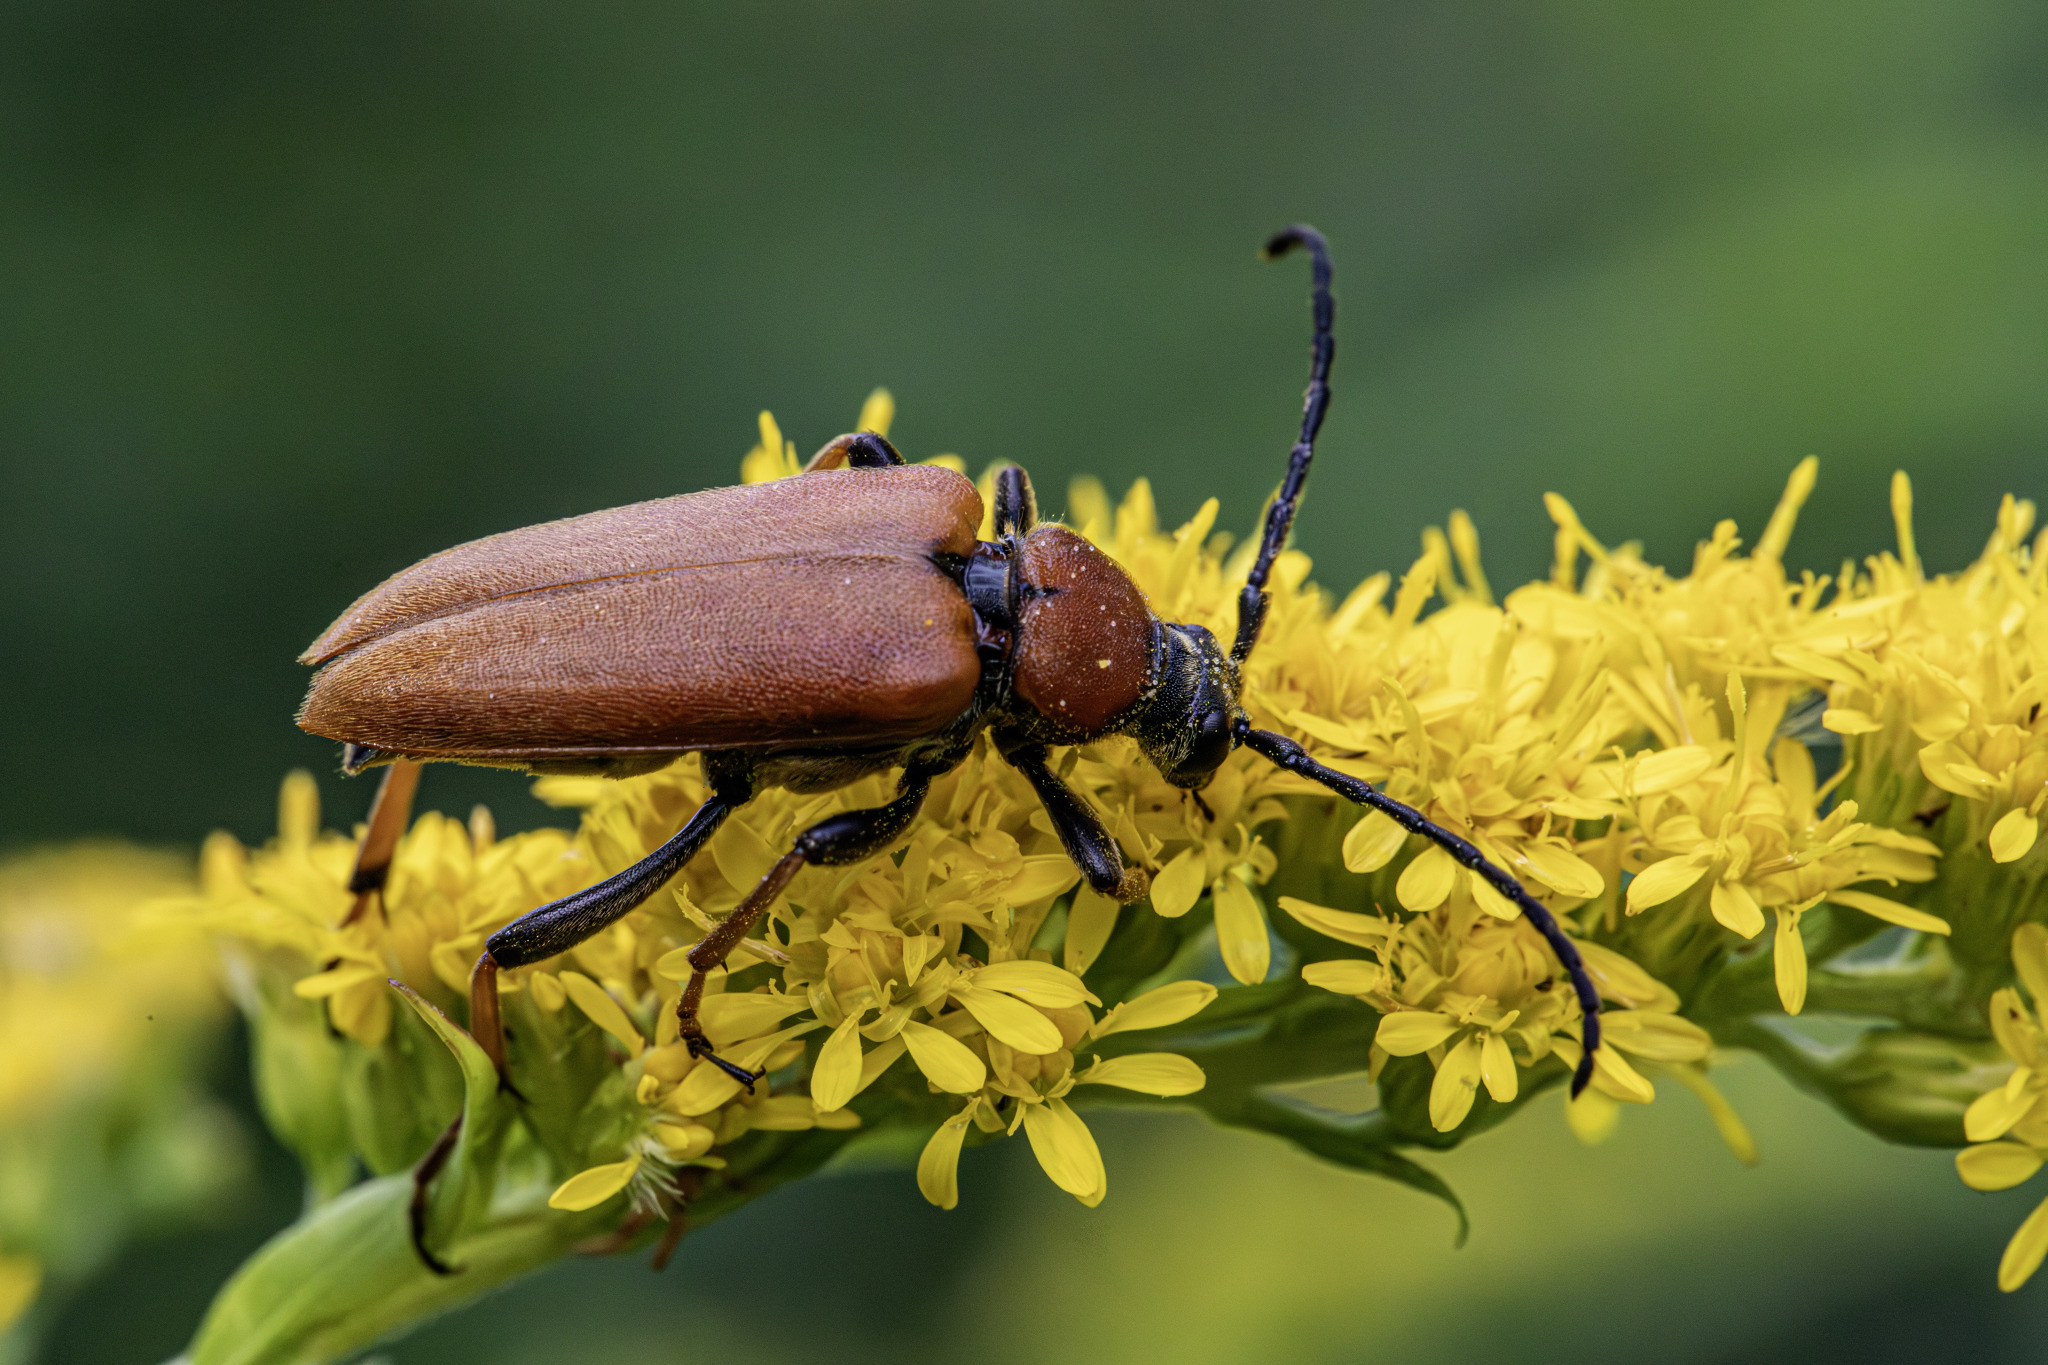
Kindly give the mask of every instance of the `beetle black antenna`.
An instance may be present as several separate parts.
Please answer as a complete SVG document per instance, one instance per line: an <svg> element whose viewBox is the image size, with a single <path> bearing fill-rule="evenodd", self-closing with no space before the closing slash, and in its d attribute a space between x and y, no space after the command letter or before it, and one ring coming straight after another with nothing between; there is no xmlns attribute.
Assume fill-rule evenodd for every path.
<svg viewBox="0 0 2048 1365"><path fill-rule="evenodd" d="M1353 802L1386 813L1411 834L1419 834L1448 851L1456 861L1480 876L1515 904L1552 949L1570 981L1581 1007L1583 1052L1570 1086L1575 1099L1590 1081L1601 1036L1599 995L1575 942L1565 934L1550 910L1533 897L1514 876L1487 859L1472 843L1366 783L1316 762L1296 743L1279 734L1252 728L1246 720L1237 727L1241 742L1285 770L1317 782Z"/></svg>
<svg viewBox="0 0 2048 1365"><path fill-rule="evenodd" d="M1267 513L1258 555L1240 595L1238 629L1230 656L1242 665L1257 641L1269 604L1266 586L1273 563L1286 542L1314 452L1314 443L1325 416L1330 398L1328 379L1334 353L1334 303L1331 291L1332 268L1326 240L1316 228L1297 223L1276 234L1265 245L1261 254L1268 260L1280 258L1298 246L1310 253L1312 269L1313 334L1310 374L1299 437L1293 446L1284 480Z"/></svg>

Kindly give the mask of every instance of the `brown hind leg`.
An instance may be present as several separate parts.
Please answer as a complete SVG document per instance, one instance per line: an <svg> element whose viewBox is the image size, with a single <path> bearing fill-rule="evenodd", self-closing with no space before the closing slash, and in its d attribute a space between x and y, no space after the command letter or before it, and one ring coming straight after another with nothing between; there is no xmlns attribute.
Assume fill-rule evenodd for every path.
<svg viewBox="0 0 2048 1365"><path fill-rule="evenodd" d="M364 835L347 888L356 898L341 923L345 926L355 923L367 912L373 898L381 894L398 841L409 824L422 764L404 758L391 762L374 798Z"/></svg>

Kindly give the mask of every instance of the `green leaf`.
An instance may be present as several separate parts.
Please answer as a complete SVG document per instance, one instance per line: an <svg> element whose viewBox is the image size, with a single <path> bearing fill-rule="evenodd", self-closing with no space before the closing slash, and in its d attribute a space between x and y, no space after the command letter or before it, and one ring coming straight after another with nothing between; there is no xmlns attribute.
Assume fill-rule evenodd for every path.
<svg viewBox="0 0 2048 1365"><path fill-rule="evenodd" d="M373 1048L353 1039L341 1040L342 1065L339 1085L354 1146L372 1173L382 1176L411 1168L462 1110L461 1079L431 1027L405 1011L394 1012L387 1038Z"/></svg>
<svg viewBox="0 0 2048 1365"><path fill-rule="evenodd" d="M1250 1098L1238 1113L1235 1124L1282 1137L1304 1150L1341 1165L1391 1179L1445 1202L1458 1218L1455 1245L1463 1247L1471 1230L1466 1209L1445 1180L1394 1149L1405 1140L1381 1110L1355 1115L1328 1109L1291 1096L1261 1093Z"/></svg>
<svg viewBox="0 0 2048 1365"><path fill-rule="evenodd" d="M432 1186L428 1221L430 1245L438 1247L447 1236L459 1236L465 1228L482 1223L488 1212L510 1113L495 1066L474 1038L411 988L394 980L392 985L455 1058L463 1080L463 1096L460 1125L452 1153Z"/></svg>
<svg viewBox="0 0 2048 1365"><path fill-rule="evenodd" d="M1960 1038L1895 1027L1872 1027L1846 1046L1828 1047L1804 1035L1791 1022L1751 1020L1720 1030L1716 1040L1757 1051L1803 1088L1821 1098L1858 1125L1890 1142L1950 1149L1964 1146L1963 1116L1971 1101L2004 1082L2012 1064L1995 1041Z"/></svg>
<svg viewBox="0 0 2048 1365"><path fill-rule="evenodd" d="M300 1160L315 1200L336 1198L354 1182L358 1173L347 1108L342 1097L343 1046L327 1025L324 1003L294 996L285 975L259 969L233 974L238 1004L249 1024L254 1087L266 1124Z"/></svg>

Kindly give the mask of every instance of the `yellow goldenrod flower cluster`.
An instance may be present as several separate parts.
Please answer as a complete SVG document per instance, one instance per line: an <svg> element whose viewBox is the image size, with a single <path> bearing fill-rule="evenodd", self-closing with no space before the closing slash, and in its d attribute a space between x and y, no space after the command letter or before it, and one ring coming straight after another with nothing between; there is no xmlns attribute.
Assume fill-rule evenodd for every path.
<svg viewBox="0 0 2048 1365"><path fill-rule="evenodd" d="M190 872L180 859L108 843L84 843L17 855L0 862L0 1338L50 1289L69 1289L106 1260L129 1234L200 1218L242 1175L243 1147L230 1118L205 1097L195 1080L225 1013L209 944L192 930L155 922L139 908L149 898L185 886Z"/></svg>
<svg viewBox="0 0 2048 1365"><path fill-rule="evenodd" d="M490 817L423 815L399 843L387 882L364 902L346 891L359 837L322 832L311 779L286 782L277 840L253 852L220 835L204 849L201 892L170 909L222 936L253 1032L266 1115L301 1155L328 1210L309 1214L304 1248L404 1213L414 1163L437 1175L410 1206L425 1245L473 1270L457 1284L396 1266L414 1311L469 1295L594 1236L619 1249L715 1216L852 1148L911 1148L924 1197L954 1207L965 1146L1021 1133L1052 1183L1089 1206L1106 1197L1108 1170L1082 1112L1090 1102L1180 1103L1451 1198L1398 1148L1452 1145L1565 1079L1583 1053L1584 1019L1550 949L1513 904L1439 850L1240 749L1196 798L1166 784L1125 739L1064 752L1058 765L1151 879L1149 901L1121 907L1083 887L1029 785L986 745L939 781L896 849L854 867L805 866L709 985L699 1018L722 1058L767 1074L751 1091L679 1041L675 1009L696 946L814 821L891 795L886 775L821 795L768 790L742 808L656 898L560 959L498 974L512 1104L463 1030L469 972L487 936L523 913L629 866L670 837L709 794L696 759L632 780L542 778L536 794L582 813L578 829L496 837ZM1379 573L1337 601L1310 585L1307 557L1283 553L1244 696L1252 716L1471 841L1548 903L1580 947L1607 1008L1592 1086L1566 1116L1591 1141L1668 1079L1695 1095L1738 1156L1755 1158L1747 1132L1706 1076L1718 1048L1759 1050L1876 1133L1961 1144L1967 1100L1956 1078L1982 1075L1985 1006L2010 978L2005 955L2041 935L2048 628L2030 506L2008 501L1983 557L1955 577L1926 577L1913 547L1908 487L1894 487L1899 547L1828 577L1787 572L1783 554L1816 472L1807 460L1748 554L1732 522L1716 526L1682 576L1600 542L1557 497L1552 576L1494 599L1470 519L1455 513L1397 582ZM1215 530L1216 502L1168 531L1142 480L1117 504L1086 479L1069 491L1068 521L1127 568L1160 617L1229 633L1252 549ZM1275 1087L1356 1072L1376 1081L1377 1110L1332 1118ZM1802 1010L1893 1021L1832 1054L1795 1032ZM288 1242L227 1290L214 1322L240 1321L293 1254ZM798 477L796 451L765 413L745 478ZM2007 990L1992 1014L2000 1042L2032 1068L2024 1013ZM891 405L877 393L860 425L886 431ZM361 1331L391 1325L365 1296Z"/></svg>
<svg viewBox="0 0 2048 1365"><path fill-rule="evenodd" d="M2014 988L1999 989L1991 1000L1989 1020L1994 1037L2015 1066L2003 1083L1979 1096L1964 1114L1965 1135L1973 1145L1957 1153L1956 1162L1961 1179L1974 1190L1993 1191L2014 1187L2030 1179L2048 1159L2048 1055L2040 1012L2048 998L2048 929L2036 921L2022 925L2013 935L2012 961L2032 1008ZM2000 1288L2011 1292L2032 1277L2048 1252L2048 1201L2043 1201L2011 1238L1997 1270Z"/></svg>

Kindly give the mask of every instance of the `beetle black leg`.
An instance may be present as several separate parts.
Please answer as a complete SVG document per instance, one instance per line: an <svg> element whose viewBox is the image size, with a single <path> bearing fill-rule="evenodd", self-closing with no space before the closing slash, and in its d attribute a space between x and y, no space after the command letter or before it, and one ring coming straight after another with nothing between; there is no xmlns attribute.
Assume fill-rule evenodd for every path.
<svg viewBox="0 0 2048 1365"><path fill-rule="evenodd" d="M1243 743L1282 768L1316 782L1356 803L1384 812L1412 834L1420 834L1449 852L1463 866L1476 872L1502 894L1515 903L1550 946L1570 980L1583 1012L1584 1052L1572 1082L1571 1093L1575 1098L1591 1080L1594 1053L1600 1045L1600 1000L1577 946L1563 931L1550 911L1530 894L1515 877L1486 858L1472 843L1431 821L1411 807L1385 795L1363 781L1338 772L1312 760L1299 745L1281 735L1245 726L1238 733Z"/></svg>
<svg viewBox="0 0 2048 1365"><path fill-rule="evenodd" d="M688 957L693 971L677 1004L679 1035L692 1054L714 1064L751 1090L762 1073L750 1072L716 1055L696 1016L710 971L718 969L805 864L844 865L862 861L887 849L913 821L932 782L944 769L910 768L903 772L897 796L885 806L844 812L817 823L796 838L792 851L782 857L740 904L694 947Z"/></svg>
<svg viewBox="0 0 2048 1365"><path fill-rule="evenodd" d="M885 438L873 432L864 431L838 437L820 449L804 467L806 473L849 466L856 468L873 468L905 465L904 457Z"/></svg>
<svg viewBox="0 0 2048 1365"><path fill-rule="evenodd" d="M1127 904L1143 897L1150 881L1143 869L1125 869L1118 845L1089 803L1051 771L1046 745L1021 740L999 732L994 740L1003 757L1029 780L1057 830L1065 851L1095 891Z"/></svg>
<svg viewBox="0 0 2048 1365"><path fill-rule="evenodd" d="M347 887L356 899L342 921L343 927L355 922L366 913L373 895L382 891L397 842L408 825L421 769L418 762L401 759L390 764L373 801L365 833Z"/></svg>
<svg viewBox="0 0 2048 1365"><path fill-rule="evenodd" d="M1037 522L1037 510L1034 493L1026 471L1015 465L1006 465L995 473L993 532L998 539L1029 534Z"/></svg>
<svg viewBox="0 0 2048 1365"><path fill-rule="evenodd" d="M675 836L634 865L597 884L525 914L491 936L472 973L470 1031L504 1076L505 1059L495 977L499 969L529 965L559 955L592 937L650 898L704 846L732 811L752 797L752 780L741 773L714 774L714 792Z"/></svg>

